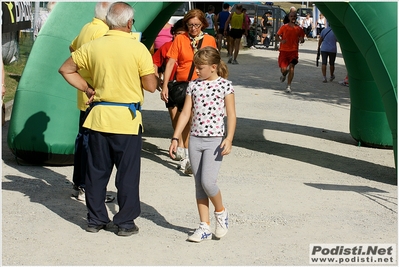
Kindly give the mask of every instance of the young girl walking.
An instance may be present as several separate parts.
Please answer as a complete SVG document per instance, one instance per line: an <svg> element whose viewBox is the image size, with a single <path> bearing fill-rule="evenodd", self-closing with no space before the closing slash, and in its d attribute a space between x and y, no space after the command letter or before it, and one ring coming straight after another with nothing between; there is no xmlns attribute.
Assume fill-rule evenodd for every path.
<svg viewBox="0 0 399 267"><path fill-rule="evenodd" d="M187 94L184 105L176 126L169 150L170 157L174 159L178 143L178 138L192 116L188 150L195 181L196 199L200 220L200 224L193 234L188 237L188 241L199 242L212 238L212 233L210 229L209 204L210 199L215 209L215 229L214 233L217 238L225 236L229 228L228 211L223 205L221 192L217 184L217 178L223 157L231 152L236 125L236 116L234 90L231 81L227 80L228 72L226 64L221 59L220 54L217 49L208 46L200 49L194 56L194 62L198 79L191 81L187 89ZM226 112L227 118L227 133L225 132L224 117Z"/></svg>

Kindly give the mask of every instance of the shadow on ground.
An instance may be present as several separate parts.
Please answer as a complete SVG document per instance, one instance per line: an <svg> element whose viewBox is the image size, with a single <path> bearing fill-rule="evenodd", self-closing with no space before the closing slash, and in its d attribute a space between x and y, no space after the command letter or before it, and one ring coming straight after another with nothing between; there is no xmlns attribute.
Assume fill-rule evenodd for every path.
<svg viewBox="0 0 399 267"><path fill-rule="evenodd" d="M41 204L65 220L79 226L83 229L87 227L86 218L87 210L84 202L81 202L71 197L72 189L72 184L65 175L57 173L45 166L29 165L20 165L13 155L7 146L7 136L9 121L2 128L2 157L4 164L11 168L15 169L24 175L7 175L3 176L2 186L2 190L19 192L30 199L31 202ZM187 233L193 229L183 227L169 223L163 215L159 213L156 209L147 203L141 202L142 213L140 217L150 220L161 227ZM116 201L110 203L106 203L112 214L116 214L118 210ZM154 152L147 155L156 154L158 150L153 148ZM108 192L115 195L115 192ZM58 202L53 200L58 198Z"/></svg>
<svg viewBox="0 0 399 267"><path fill-rule="evenodd" d="M355 150L357 142L347 133L345 133L300 125L261 120L244 118L237 118L237 127L234 142L234 146L245 148L250 150L290 159L310 164L340 172L362 177L366 179L385 183L395 185L397 184L395 168L384 166L374 163L321 151L309 148L286 144L279 143L266 140L263 134L264 130L271 130L298 134L331 141L353 146ZM173 133L170 124L170 120L167 112L159 111L144 110L143 115L145 119L145 136L150 137L169 139ZM157 151L158 147L152 147L153 153L163 153L167 154L167 152ZM158 158L157 162L164 164L162 159ZM258 164L264 164L262 161Z"/></svg>

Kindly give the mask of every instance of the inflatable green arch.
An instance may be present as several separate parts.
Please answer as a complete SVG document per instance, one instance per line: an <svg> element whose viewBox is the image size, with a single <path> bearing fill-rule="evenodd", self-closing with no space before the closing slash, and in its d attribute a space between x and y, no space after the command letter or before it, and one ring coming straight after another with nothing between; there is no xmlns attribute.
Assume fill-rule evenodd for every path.
<svg viewBox="0 0 399 267"><path fill-rule="evenodd" d="M74 143L76 135L79 114L76 105L76 94L58 73L58 68L69 55L68 46L84 24L92 19L95 2L58 2L36 39L16 92L8 135L8 145L16 157L31 163L53 165L66 165L73 164ZM340 43L349 75L351 104L350 132L354 139L366 145L381 146L394 146L396 163L397 125L397 6L396 2L328 2L315 4L325 14ZM151 2L129 2L135 8L136 30L143 32L145 46L150 47L159 31L181 3ZM375 23L377 18L384 23Z"/></svg>
<svg viewBox="0 0 399 267"><path fill-rule="evenodd" d="M325 2L321 3L317 2L316 6L325 15L339 42L347 69L349 78L351 103L350 122L350 132L353 138L361 144L379 147L393 146L395 155L395 165L397 157L397 42L397 2ZM375 24L375 20L380 21Z"/></svg>

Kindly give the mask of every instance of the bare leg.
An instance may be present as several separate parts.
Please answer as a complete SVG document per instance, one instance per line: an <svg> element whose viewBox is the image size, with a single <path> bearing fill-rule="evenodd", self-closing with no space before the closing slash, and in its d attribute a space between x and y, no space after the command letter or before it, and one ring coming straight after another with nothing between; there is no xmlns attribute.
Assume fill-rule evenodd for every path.
<svg viewBox="0 0 399 267"><path fill-rule="evenodd" d="M209 224L210 223L209 212L209 199L207 198L203 199L197 199L197 206L200 218L200 222L205 222Z"/></svg>
<svg viewBox="0 0 399 267"><path fill-rule="evenodd" d="M330 65L330 76L333 77L334 76L335 66L334 65Z"/></svg>
<svg viewBox="0 0 399 267"><path fill-rule="evenodd" d="M217 46L220 53L222 47L222 43L223 35L221 34L217 34Z"/></svg>
<svg viewBox="0 0 399 267"><path fill-rule="evenodd" d="M188 148L189 139L190 131L191 121L191 117L189 121L183 130L182 135L182 137L184 148Z"/></svg>
<svg viewBox="0 0 399 267"><path fill-rule="evenodd" d="M172 122L172 126L174 130L175 129L179 116L180 113L178 112L177 107L172 107L174 108L168 108L169 114ZM181 135L179 138L178 147L184 147L183 139Z"/></svg>
<svg viewBox="0 0 399 267"><path fill-rule="evenodd" d="M239 52L240 45L241 39L235 39L234 42L234 60L236 60Z"/></svg>
<svg viewBox="0 0 399 267"><path fill-rule="evenodd" d="M289 66L289 71L288 75L287 86L290 86L294 76L294 71L295 65L291 64Z"/></svg>
<svg viewBox="0 0 399 267"><path fill-rule="evenodd" d="M227 37L228 43L228 53L231 57L233 50L233 44L234 46L233 41L234 41L231 37Z"/></svg>
<svg viewBox="0 0 399 267"><path fill-rule="evenodd" d="M220 191L213 197L202 199L197 199L197 205L201 222L205 222L209 223L209 199L210 199L215 208L215 211L222 211L224 210L224 206L223 206L221 193Z"/></svg>

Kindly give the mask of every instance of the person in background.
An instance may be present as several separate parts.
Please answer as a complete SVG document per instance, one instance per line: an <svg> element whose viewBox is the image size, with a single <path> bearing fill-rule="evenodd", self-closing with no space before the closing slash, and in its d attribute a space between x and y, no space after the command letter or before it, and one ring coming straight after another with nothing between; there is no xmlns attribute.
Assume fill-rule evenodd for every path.
<svg viewBox="0 0 399 267"><path fill-rule="evenodd" d="M294 75L294 70L299 58L298 53L299 47L299 43L304 43L304 32L302 28L296 25L297 15L296 11L289 13L290 22L281 26L276 35L277 39L280 43L278 62L282 75L280 78L281 83L285 81L287 74L288 76L287 86L285 91L288 93L291 93L291 83L293 79Z"/></svg>
<svg viewBox="0 0 399 267"><path fill-rule="evenodd" d="M202 39L201 47L209 46L216 47L216 42L214 37L204 33L203 31L208 25L205 15L200 9L192 9L184 16L183 21L184 27L186 32L176 36L167 54L168 60L164 74L164 81L169 81L172 77L172 71L177 63L176 79L172 78L173 80L180 81L188 81L190 70L193 63L194 54L198 49L198 45L201 39ZM190 123L188 123L180 135L184 144L185 158L181 160L179 168L183 170L185 174L191 174L192 172L189 157L188 145L189 137ZM167 83L163 83L161 94L161 99L167 103L169 102L169 92ZM184 103L176 103L178 110L176 117L177 121L184 106ZM190 80L193 80L197 78L196 72L194 71Z"/></svg>
<svg viewBox="0 0 399 267"><path fill-rule="evenodd" d="M245 8L243 8L242 11L244 15L244 19L245 23L243 23L242 28L243 33L246 43L245 47L246 46L248 46L248 41L247 39L249 30L251 25L251 21L247 13L247 9ZM246 35L245 33L246 31Z"/></svg>
<svg viewBox="0 0 399 267"><path fill-rule="evenodd" d="M173 26L173 24L171 20L169 20L164 26L158 34L154 41L154 53L164 44L168 42L172 41L173 36L171 33L171 29Z"/></svg>
<svg viewBox="0 0 399 267"><path fill-rule="evenodd" d="M293 6L291 6L288 13L286 15L283 20L283 24L286 24L290 22L289 15L291 12L295 12L295 13L297 12L297 8Z"/></svg>
<svg viewBox="0 0 399 267"><path fill-rule="evenodd" d="M270 39L272 34L273 27L272 29L273 23L272 25L273 20L271 16L272 16L272 12L270 11L266 11L264 15L262 17L261 24L262 28L262 32L261 43L267 47L268 48L270 43Z"/></svg>
<svg viewBox="0 0 399 267"><path fill-rule="evenodd" d="M217 32L218 32L218 26L215 13L215 8L213 5L209 5L208 8L208 12L205 13L205 16L208 23L208 27L204 29L204 32L210 35L215 37Z"/></svg>
<svg viewBox="0 0 399 267"><path fill-rule="evenodd" d="M209 46L200 49L194 56L196 71L199 78L189 83L185 104L172 138L168 154L173 158L176 150L178 137L192 117L191 134L189 143L190 159L195 179L196 199L200 220L199 227L188 237L188 241L197 242L213 238L210 230L209 201L214 205L215 227L214 235L218 238L222 238L227 234L229 227L229 213L223 204L221 192L217 184L217 178L223 158L231 152L236 125L236 116L234 90L231 81L227 80L228 72L226 64L221 60L220 53L214 48ZM224 121L225 113L227 117L227 134L225 128ZM218 112L207 112L213 110Z"/></svg>
<svg viewBox="0 0 399 267"><path fill-rule="evenodd" d="M306 18L302 20L302 25L301 25L304 31L305 35L305 40L311 37L311 33L313 25L313 20L310 15L310 13L307 13Z"/></svg>
<svg viewBox="0 0 399 267"><path fill-rule="evenodd" d="M37 37L39 32L48 18L50 14L56 3L57 2L48 2L46 8L47 9L43 12L40 12L40 13L39 17L35 23L34 28L34 41Z"/></svg>
<svg viewBox="0 0 399 267"><path fill-rule="evenodd" d="M88 100L87 95L83 92L77 91L77 106L80 111L79 123L77 136L75 140L74 166L73 169L73 191L72 196L81 201L85 201L85 179L87 163L88 130L82 126L84 122L88 105L86 104ZM106 23L106 15L111 2L98 2L95 6L94 13L94 17L91 22L88 23L83 26L80 32L71 43L69 49L71 53L83 45L93 40L103 36L110 29ZM92 85L93 81L90 72L84 69L80 69L79 73L85 80L88 84ZM112 202L115 198L111 195L107 195L105 202Z"/></svg>
<svg viewBox="0 0 399 267"><path fill-rule="evenodd" d="M323 30L321 31L320 36L318 43L318 51L320 51L322 60L322 67L323 83L327 83L327 79L326 74L327 70L327 61L329 61L330 69L330 82L332 82L335 78L334 72L335 70L335 63L337 52L337 40L334 33L330 27L328 26Z"/></svg>
<svg viewBox="0 0 399 267"><path fill-rule="evenodd" d="M244 34L247 35L248 33L248 26L246 25L246 21L244 15L242 11L243 8L241 4L236 5L236 11L230 14L225 24L225 34L227 34L226 29L230 26L229 38L228 45L228 54L229 58L228 63L234 64L238 64L237 60L237 56L238 56L241 43L241 39L243 34L243 29L244 27Z"/></svg>
<svg viewBox="0 0 399 267"><path fill-rule="evenodd" d="M230 4L226 3L224 3L223 6L223 10L217 14L216 19L218 25L217 38L217 47L219 51L221 51L223 43L228 35L229 30L228 28L225 33L225 27L224 29L227 20L230 14L229 10L230 8Z"/></svg>
<svg viewBox="0 0 399 267"><path fill-rule="evenodd" d="M163 45L155 52L153 56L152 55L155 71L155 75L159 78L160 84L160 90L162 90L162 86L164 82L168 82L163 79L163 75L167 61L168 61L168 57L166 56L174 40L167 42ZM177 117L178 111L177 104L170 100L165 104L168 110L172 123L173 128L174 130L176 125L178 116ZM173 39L178 35L185 33L185 29L183 19L179 19L174 25L171 29L171 34L174 36ZM182 138L179 138L179 145L177 149L176 156L174 159L179 161L185 158L184 145ZM170 80L173 80L177 67L175 64L171 75Z"/></svg>
<svg viewBox="0 0 399 267"><path fill-rule="evenodd" d="M316 30L317 38L321 37L320 36L321 31L326 27L327 23L327 22L323 14L321 13L320 12L319 19L317 21Z"/></svg>
<svg viewBox="0 0 399 267"><path fill-rule="evenodd" d="M138 233L139 229L134 221L141 213L139 190L140 178L143 123L141 109L144 99L144 90L154 93L157 87L157 82L150 52L145 45L136 39L132 32L134 20L134 10L128 3L120 2L111 4L106 17L107 24L110 29L103 38L98 38L82 46L71 54L69 58L60 67L59 72L69 84L86 94L92 107L82 127L89 128L89 137L87 155L86 190L87 222L86 232L96 233L102 229L108 229L112 226L104 201L106 194L106 188L115 165L117 170L115 180L119 210L113 217L113 224L118 227L117 236L128 236ZM85 69L94 74L92 84L88 84L78 72L79 69Z"/></svg>

